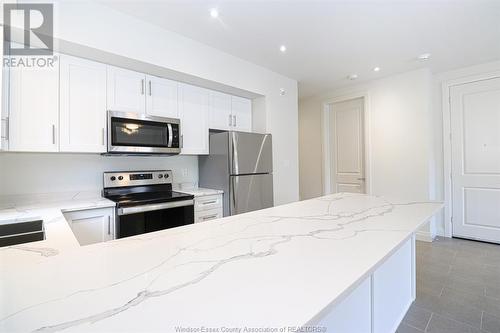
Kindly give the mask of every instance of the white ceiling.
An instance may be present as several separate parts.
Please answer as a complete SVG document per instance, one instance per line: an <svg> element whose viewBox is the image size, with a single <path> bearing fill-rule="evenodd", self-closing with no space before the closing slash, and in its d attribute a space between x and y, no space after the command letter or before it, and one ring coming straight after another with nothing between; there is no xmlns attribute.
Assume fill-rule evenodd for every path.
<svg viewBox="0 0 500 333"><path fill-rule="evenodd" d="M150 1L102 0L106 5L140 19L157 25L265 67L299 81L299 96L306 97L354 83L345 78L351 73L359 74L358 82L426 66L437 72L500 59L500 0L488 1L477 0L463 1L416 0L312 1L303 0L299 1L214 0L196 1L188 0ZM432 58L428 62L417 61L415 56L426 52L432 53ZM208 14L213 7L218 8L220 18L214 19ZM281 43L286 45L287 51L284 55L278 50ZM376 74L372 69L377 65L382 70Z"/></svg>

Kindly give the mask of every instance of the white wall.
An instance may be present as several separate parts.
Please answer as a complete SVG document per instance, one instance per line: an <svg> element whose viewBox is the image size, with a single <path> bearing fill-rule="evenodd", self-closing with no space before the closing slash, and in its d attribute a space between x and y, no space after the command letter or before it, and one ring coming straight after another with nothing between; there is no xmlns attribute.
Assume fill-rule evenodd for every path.
<svg viewBox="0 0 500 333"><path fill-rule="evenodd" d="M259 130L271 133L273 137L274 188L275 205L295 201L299 199L298 172L298 118L297 85L296 81L203 44L137 19L91 1L55 1L55 10L54 33L57 38L159 66L248 91L264 96L258 101L256 111L258 115L256 126ZM280 96L280 88L286 89L286 95Z"/></svg>
<svg viewBox="0 0 500 333"><path fill-rule="evenodd" d="M435 133L436 129L435 118L439 115L433 114L432 75L428 69L422 69L393 76L307 99L300 102L299 112L301 141L300 148L300 188L301 200L321 195L323 179L320 178L322 162L322 135L317 135L322 132L321 116L323 104L339 97L357 94L367 94L368 106L366 124L368 128L368 147L370 158L367 162L370 171L368 177L372 194L396 197L414 201L440 199L436 194L442 185L440 172L436 165L436 158L442 150L439 140L439 133ZM427 229L428 234L434 230Z"/></svg>
<svg viewBox="0 0 500 333"><path fill-rule="evenodd" d="M172 170L174 183L193 183L198 181L198 161L196 156L148 157L137 157L103 156L92 154L44 154L22 153L0 153L0 195L31 194L80 191L102 191L103 183L102 173L106 171L151 170L167 169Z"/></svg>

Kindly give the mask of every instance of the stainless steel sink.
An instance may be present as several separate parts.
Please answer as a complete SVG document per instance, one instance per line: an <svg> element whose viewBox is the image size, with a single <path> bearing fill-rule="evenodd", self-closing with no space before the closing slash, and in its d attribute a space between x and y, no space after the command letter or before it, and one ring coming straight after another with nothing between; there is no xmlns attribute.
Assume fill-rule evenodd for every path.
<svg viewBox="0 0 500 333"><path fill-rule="evenodd" d="M45 233L44 229L43 220L32 220L34 221L29 221L6 223L0 223L0 247L16 245L26 243L43 240L45 239Z"/></svg>

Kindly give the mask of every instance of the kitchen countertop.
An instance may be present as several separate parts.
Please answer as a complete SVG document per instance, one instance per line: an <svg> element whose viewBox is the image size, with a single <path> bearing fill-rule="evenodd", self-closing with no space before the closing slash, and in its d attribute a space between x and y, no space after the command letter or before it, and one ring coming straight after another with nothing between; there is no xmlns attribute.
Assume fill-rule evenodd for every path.
<svg viewBox="0 0 500 333"><path fill-rule="evenodd" d="M181 188L174 188L174 191L180 192L193 195L197 197L222 194L225 192L221 190L203 188L195 187L192 188L185 188L187 189Z"/></svg>
<svg viewBox="0 0 500 333"><path fill-rule="evenodd" d="M0 211L0 219L38 216L46 220L47 240L14 247L0 249L0 331L130 331L152 331L175 332L176 328L225 327L265 327L300 326L306 324L322 311L338 303L443 206L435 202L404 202L357 194L336 194L216 220L82 247L78 245L62 214L60 209L85 206L84 202L63 205L35 206L24 210L19 207L11 208L11 212ZM106 206L105 199L96 198L95 204Z"/></svg>

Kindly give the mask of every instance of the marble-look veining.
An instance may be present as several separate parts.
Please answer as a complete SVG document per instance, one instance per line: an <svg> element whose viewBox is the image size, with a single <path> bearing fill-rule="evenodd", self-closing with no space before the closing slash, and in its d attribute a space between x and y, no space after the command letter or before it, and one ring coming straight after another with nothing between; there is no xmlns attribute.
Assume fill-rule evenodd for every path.
<svg viewBox="0 0 500 333"><path fill-rule="evenodd" d="M352 194L337 194L212 221L83 247L69 248L59 247L58 255L44 256L33 252L44 260L19 264L17 257L29 251L19 251L16 256L3 257L1 250L0 301L0 331L153 331L174 332L176 327L241 327L245 326L264 327L300 326L309 322L326 308L337 303L434 214L443 206L438 202L400 202L372 196ZM50 224L61 225L65 222L61 215Z"/></svg>
<svg viewBox="0 0 500 333"><path fill-rule="evenodd" d="M73 234L62 213L68 211L73 211L87 209L115 207L115 203L102 197L96 192L71 192L65 193L7 196L0 196L0 225L4 224L19 223L32 220L43 220L46 238L44 241L41 241L0 248L0 263L15 262L18 267L28 263L39 262L45 257L50 257L55 256L64 251L77 250L81 247Z"/></svg>

